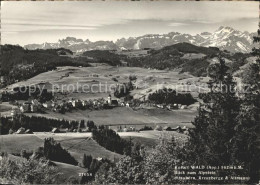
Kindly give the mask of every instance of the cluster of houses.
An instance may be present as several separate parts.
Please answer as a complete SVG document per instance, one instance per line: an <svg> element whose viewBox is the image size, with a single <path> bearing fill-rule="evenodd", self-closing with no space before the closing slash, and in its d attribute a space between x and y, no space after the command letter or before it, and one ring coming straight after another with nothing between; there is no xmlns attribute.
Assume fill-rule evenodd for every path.
<svg viewBox="0 0 260 185"><path fill-rule="evenodd" d="M25 129L24 127L20 127L16 132L10 129L9 132L9 134L33 134L33 132L29 129Z"/></svg>
<svg viewBox="0 0 260 185"><path fill-rule="evenodd" d="M115 131L118 132L133 132L137 131L135 127L129 126L131 127L126 127L126 126L123 128L120 126L119 125Z"/></svg>
<svg viewBox="0 0 260 185"><path fill-rule="evenodd" d="M154 107L162 109L174 110L183 109L187 109L188 107L187 105L177 104L158 104L146 102L142 102L139 104L141 105L139 106L143 108ZM125 106L130 106L131 108L132 104L133 103L129 103Z"/></svg>
<svg viewBox="0 0 260 185"><path fill-rule="evenodd" d="M28 101L27 101L19 105L17 106L19 107L13 107L11 111L11 116L13 116L21 113L36 112L40 111L42 106L42 104L35 99L36 100Z"/></svg>
<svg viewBox="0 0 260 185"><path fill-rule="evenodd" d="M115 107L121 106L122 107L132 107L136 104L130 101L125 102L124 99L112 99L111 95L109 95L106 101L104 98L84 100L75 99L65 100L60 100L56 101L52 100L42 103L35 99L30 101L23 102L22 104L18 104L18 108L13 108L11 112L11 116L13 116L22 113L31 113L42 112L43 108L51 110L55 112L62 112L64 113L73 109L93 109L97 110L104 109L109 109ZM156 104L144 102L140 102L140 107L149 104L150 107L156 107L158 108L171 110L178 109L187 109L187 105L177 104L168 104L170 105L162 104Z"/></svg>
<svg viewBox="0 0 260 185"><path fill-rule="evenodd" d="M189 130L190 129L185 126L181 127L179 126L174 127L176 128L169 127L171 126L166 126L162 127L161 125L156 125L154 129L156 131L174 131L180 133L188 134ZM122 125L118 126L117 127L115 130L117 132L138 132L142 130L140 129L141 130L134 128L136 127L130 126L128 127L126 126L125 125L123 129L121 126ZM147 127L151 129L146 129L149 130L153 130L151 127Z"/></svg>
<svg viewBox="0 0 260 185"><path fill-rule="evenodd" d="M174 127L176 128L172 128L168 126L163 127L159 125L157 125L154 130L159 131L177 131L175 132L181 133L188 134L189 128L188 128L185 126L182 127L178 126Z"/></svg>
<svg viewBox="0 0 260 185"><path fill-rule="evenodd" d="M30 102L25 102L20 105L17 107L12 107L12 109L10 113L10 114L12 118L23 113L34 112L38 112L40 110L41 106L41 104L36 100L34 100Z"/></svg>
<svg viewBox="0 0 260 185"><path fill-rule="evenodd" d="M110 95L106 101L104 98L94 99L93 101L92 99L86 100L73 99L66 101L59 101L61 102L55 101L50 101L43 104L43 108L44 107L48 109L51 109L56 112L59 112L60 109L65 109L63 110L68 111L72 109L93 109L97 110L102 109L107 109L119 106L119 104L118 100L112 100Z"/></svg>
<svg viewBox="0 0 260 185"><path fill-rule="evenodd" d="M103 98L93 99L85 100L73 99L66 101L53 101L53 100L43 103L42 105L44 108L51 109L56 112L59 112L60 109L63 108L66 110L64 111L68 111L75 108L76 109L93 109L97 110L104 109L108 109L120 106L132 107L130 106L134 105L130 102L124 102L124 100L122 99L112 99L111 95L109 95L107 99L107 100Z"/></svg>
<svg viewBox="0 0 260 185"><path fill-rule="evenodd" d="M57 113L60 109L64 108L65 111L68 111L74 108L82 108L80 109L88 108L99 109L112 108L121 105L119 100L115 100L110 97L112 96L109 96L107 100L103 98L91 100L78 100L73 99L66 101L65 100L61 101L56 101L52 100L42 103L35 99L30 101L23 102L22 104L18 104L18 107L14 107L11 112L11 116L13 116L20 113L33 113L38 112L42 110L42 108L50 109L56 112L57 110Z"/></svg>
<svg viewBox="0 0 260 185"><path fill-rule="evenodd" d="M166 109L170 109L168 110L175 109L187 109L188 106L187 105L177 104L168 104L170 105L162 104L156 104L155 106L159 108Z"/></svg>

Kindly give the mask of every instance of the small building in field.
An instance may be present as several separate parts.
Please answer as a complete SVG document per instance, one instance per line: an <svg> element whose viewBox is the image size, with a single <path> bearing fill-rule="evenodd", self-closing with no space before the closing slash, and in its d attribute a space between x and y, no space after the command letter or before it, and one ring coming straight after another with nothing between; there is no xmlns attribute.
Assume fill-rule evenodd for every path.
<svg viewBox="0 0 260 185"><path fill-rule="evenodd" d="M182 133L183 131L180 126L178 126L174 128L171 130L178 132L178 133Z"/></svg>
<svg viewBox="0 0 260 185"><path fill-rule="evenodd" d="M42 104L42 106L46 108L51 108L55 106L55 102L53 101L48 101Z"/></svg>
<svg viewBox="0 0 260 185"><path fill-rule="evenodd" d="M86 100L82 100L81 102L83 107L87 106L87 101Z"/></svg>
<svg viewBox="0 0 260 185"><path fill-rule="evenodd" d="M31 104L39 106L37 105L40 105L40 102L37 100L35 99L31 101Z"/></svg>
<svg viewBox="0 0 260 185"><path fill-rule="evenodd" d="M123 132L130 132L132 130L129 128L125 128L127 127L123 128Z"/></svg>
<svg viewBox="0 0 260 185"><path fill-rule="evenodd" d="M178 108L177 104L172 104L165 106L168 107L166 108L170 110L173 109L178 109Z"/></svg>
<svg viewBox="0 0 260 185"><path fill-rule="evenodd" d="M183 105L179 108L182 109L187 109L187 105Z"/></svg>
<svg viewBox="0 0 260 185"><path fill-rule="evenodd" d="M2 84L5 83L6 79L5 81L5 76L1 76L0 79L0 81Z"/></svg>
<svg viewBox="0 0 260 185"><path fill-rule="evenodd" d="M126 107L132 107L132 103L131 102L127 102L126 105Z"/></svg>
<svg viewBox="0 0 260 185"><path fill-rule="evenodd" d="M20 111L23 112L30 112L31 110L31 103L29 102L24 102L20 108Z"/></svg>
<svg viewBox="0 0 260 185"><path fill-rule="evenodd" d="M57 128L53 128L51 132L54 133L60 133L60 130Z"/></svg>
<svg viewBox="0 0 260 185"><path fill-rule="evenodd" d="M25 132L25 134L33 134L33 132L29 129L28 128Z"/></svg>
<svg viewBox="0 0 260 185"><path fill-rule="evenodd" d="M17 134L24 134L25 132L25 128L22 127L18 129L16 133Z"/></svg>
<svg viewBox="0 0 260 185"><path fill-rule="evenodd" d="M73 101L69 101L71 102L73 107L76 108L80 107L82 104L83 103L79 100L71 100Z"/></svg>
<svg viewBox="0 0 260 185"><path fill-rule="evenodd" d="M184 131L189 129L185 126L183 126L182 129Z"/></svg>
<svg viewBox="0 0 260 185"><path fill-rule="evenodd" d="M134 127L129 127L130 131L136 131L136 128Z"/></svg>
<svg viewBox="0 0 260 185"><path fill-rule="evenodd" d="M172 128L168 126L166 126L162 128L164 129L162 130L167 131L172 131Z"/></svg>
<svg viewBox="0 0 260 185"><path fill-rule="evenodd" d="M112 100L111 103L112 106L118 106L118 101L116 100Z"/></svg>
<svg viewBox="0 0 260 185"><path fill-rule="evenodd" d="M37 112L38 110L38 105L32 104L31 103L31 108L30 106L31 112Z"/></svg>
<svg viewBox="0 0 260 185"><path fill-rule="evenodd" d="M165 105L161 104L160 104L155 105L159 108L165 108Z"/></svg>
<svg viewBox="0 0 260 185"><path fill-rule="evenodd" d="M107 100L107 102L110 106L111 105L112 101L110 93Z"/></svg>
<svg viewBox="0 0 260 185"><path fill-rule="evenodd" d="M21 110L19 108L15 107L13 107L11 111L11 116L13 117L17 115L21 114Z"/></svg>

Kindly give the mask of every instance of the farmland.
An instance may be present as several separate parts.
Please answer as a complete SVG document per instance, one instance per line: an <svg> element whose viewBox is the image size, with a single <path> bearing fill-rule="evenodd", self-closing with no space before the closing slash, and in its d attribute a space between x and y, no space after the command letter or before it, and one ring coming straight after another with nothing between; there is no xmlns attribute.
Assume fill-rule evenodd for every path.
<svg viewBox="0 0 260 185"><path fill-rule="evenodd" d="M187 92L188 87L192 86L191 93L194 97L198 97L198 89L203 91L206 89L200 88L200 85L208 81L208 77L194 77L186 73L181 74L177 71L159 70L134 67L117 67L100 65L95 67L58 67L58 69L40 74L30 79L16 83L7 87L7 90L11 91L14 87L26 85L34 85L41 84L50 91L53 91L55 99L59 101L67 101L72 98L77 99L84 100L100 98L107 100L108 95L112 94L112 99L116 99L113 95L113 88L109 89L108 87L118 83L121 84L129 81L129 76L136 76L136 80L133 81L135 88L131 91L131 95L136 99L147 99L148 94L164 87L181 90L183 89ZM73 110L64 114L57 113L50 110L45 111L48 114L34 113L26 113L27 115L42 116L49 118L54 118L70 120L93 120L98 125L109 125L113 126L122 125L135 125L140 128L145 125L155 126L157 124L161 124L164 126L191 126L190 122L193 120L196 114L196 108L199 104L189 105L188 109L182 110L170 110L160 109L153 107L140 107L135 109L124 107L117 107L112 109L96 110ZM94 92L85 92L83 86L99 88L97 84L102 84L101 89L94 89ZM68 90L67 87L80 87L73 91ZM2 111L6 113L7 107L2 104Z"/></svg>
<svg viewBox="0 0 260 185"><path fill-rule="evenodd" d="M39 147L43 146L43 142L44 138L51 137L52 137L56 140L61 143L62 147L66 148L72 155L77 161L81 162L83 154L92 155L96 158L98 157L110 159L111 160L115 158L120 158L120 155L109 151L102 147L97 144L96 142L89 138L85 136L86 137L78 135L75 134L70 136L59 136L59 134L53 135L55 134L47 133L42 133L37 134L37 133L34 135L30 134L18 135L1 135L0 138L1 139L0 146L0 152L4 152L19 154L22 150L26 150L30 152L32 152L38 148Z"/></svg>
<svg viewBox="0 0 260 185"><path fill-rule="evenodd" d="M191 90L193 95L197 96L197 92L200 84L208 80L206 77L195 77L186 73L179 73L179 71L174 71L150 69L135 67L118 67L108 66L86 67L65 67L59 67L55 70L42 73L30 79L13 84L7 87L8 92L15 87L20 86L36 85L40 84L49 90L56 92L55 95L59 98L78 98L83 99L98 98L102 97L107 98L108 94L112 92L114 86L117 84L128 82L130 75L136 76L137 79L133 82L136 87L131 93L135 98L139 98L147 94L148 91L153 92L157 89L164 87L166 87L180 90L178 91L186 90L188 85L186 84L187 80L194 82ZM98 89L98 84L102 84L100 89ZM91 86L94 89L86 89Z"/></svg>
<svg viewBox="0 0 260 185"><path fill-rule="evenodd" d="M92 111L88 110L77 110L72 112L68 112L64 114L62 114L50 111L46 114L30 113L26 113L26 115L43 116L49 118L57 119L76 120L80 121L81 120L92 120L97 125L109 125L113 127L120 126L134 126L139 129L145 125L150 126L154 126L160 124L163 126L170 126L174 127L179 126L185 126L191 127L191 122L196 114L196 110L176 110L172 111L154 108L155 109L146 109L132 110L131 108L123 107L118 107L113 109L103 110L96 110Z"/></svg>
<svg viewBox="0 0 260 185"><path fill-rule="evenodd" d="M207 82L208 78L202 78L194 77L186 73L179 73L179 71L159 70L134 67L116 67L98 64L91 67L73 67L69 66L63 67L59 67L55 70L42 73L30 79L13 84L2 90L6 90L11 92L14 87L22 86L39 85L44 88L53 93L55 101L60 102L67 102L73 99L86 100L90 100L103 98L107 100L110 93L113 99L117 99L114 95L114 89L107 87L129 82L129 77L133 75L136 79L132 80L134 88L130 93L134 99L140 100L147 99L149 94L157 90L165 87L181 91L187 89L187 86L194 85L195 87L191 93L194 97L198 97L198 86L202 83ZM70 121L93 121L97 126L106 125L111 129L116 130L119 128L127 128L131 127L138 130L146 126L154 128L159 125L162 127L168 126L172 127L192 127L191 122L197 114L198 102L189 106L185 109L171 109L159 108L153 105L143 104L140 106L129 107L125 106L116 106L109 109L83 109L75 108L69 111L62 113L45 108L43 112L24 112L25 116L35 116L61 120L62 119ZM32 134L17 134L1 135L0 140L0 152L7 152L10 154L20 154L21 150L25 150L28 152L34 152L38 147L42 147L44 143L44 139L52 137L80 163L83 161L83 155L92 156L94 160L100 158L109 160L113 162L117 161L124 156L120 154L113 152L99 145L92 137L91 132L84 132L80 133L76 132L59 133L45 132L35 132ZM130 140L134 143L139 143L149 148L155 147L158 143L158 139L164 135L172 135L182 139L183 142L188 136L174 131L164 131L150 130L146 131L117 132L120 137L126 140ZM85 172L86 169L65 163L55 162L62 174L68 178L71 176L77 177L79 173ZM12 109L15 105L4 102L0 104L0 111L3 116L10 116ZM91 89L91 92L85 92L84 86L99 88L98 84L102 84L101 89ZM73 86L74 90L68 89Z"/></svg>

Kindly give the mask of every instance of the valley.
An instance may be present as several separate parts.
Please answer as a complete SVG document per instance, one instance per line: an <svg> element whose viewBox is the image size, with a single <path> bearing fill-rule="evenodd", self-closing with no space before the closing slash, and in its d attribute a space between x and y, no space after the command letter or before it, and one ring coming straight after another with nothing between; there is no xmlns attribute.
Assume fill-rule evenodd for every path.
<svg viewBox="0 0 260 185"><path fill-rule="evenodd" d="M3 69L1 75L2 85L0 91L1 95L0 110L1 118L0 153L7 152L10 158L23 162L22 151L38 160L37 155L47 156L47 142L52 137L54 141L49 147L56 147L57 151L61 150L60 156L66 155L70 160L56 158L48 159L61 173L64 179L76 178L76 182L82 179L81 175L89 171L84 164L86 157L91 159L91 171L97 170L100 166L109 162L116 163L130 154L128 150L140 145L148 151L153 150L164 137L174 137L181 145L188 140L190 131L194 126L193 122L198 114L198 108L202 101L200 95L209 91L208 84L211 74L208 70L210 66L219 62L221 57L226 63L229 68L229 72L235 74L234 80L239 83L245 74L244 70L257 59L249 53L235 53L224 51L214 47L208 47L196 46L189 43L179 43L174 45L153 49L149 48L122 50L98 50L84 51L75 54L66 49L34 50L26 50L19 48L7 46L3 54L5 58L0 61L4 65L12 53L19 53L14 60ZM34 74L30 74L30 70L34 70ZM26 57L28 62L23 63Z"/></svg>

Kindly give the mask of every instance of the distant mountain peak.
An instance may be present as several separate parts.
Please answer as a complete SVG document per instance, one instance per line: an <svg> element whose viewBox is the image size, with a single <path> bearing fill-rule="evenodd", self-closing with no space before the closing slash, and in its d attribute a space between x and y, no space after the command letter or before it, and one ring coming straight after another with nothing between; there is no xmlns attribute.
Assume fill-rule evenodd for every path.
<svg viewBox="0 0 260 185"><path fill-rule="evenodd" d="M211 35L211 33L209 32L202 32L201 35Z"/></svg>
<svg viewBox="0 0 260 185"><path fill-rule="evenodd" d="M193 44L197 46L212 47L217 47L223 50L227 50L231 52L244 52L242 53L250 52L254 46L252 43L254 33L250 33L246 31L242 32L228 26L220 26L215 32L211 33L207 32L203 32L196 35L192 35L183 33L175 32L171 32L167 34L147 34L142 36L136 37L123 38L117 39L115 43L112 41L100 41L92 42L88 39L84 40L73 37L67 37L64 39L60 40L56 43L30 44L23 47L30 49L47 49L63 47L64 48L69 49L74 52L82 52L92 50L109 50L132 49L155 48L160 48L171 45L184 42Z"/></svg>

